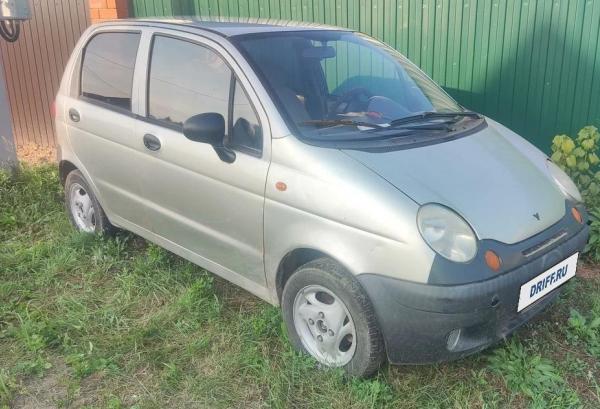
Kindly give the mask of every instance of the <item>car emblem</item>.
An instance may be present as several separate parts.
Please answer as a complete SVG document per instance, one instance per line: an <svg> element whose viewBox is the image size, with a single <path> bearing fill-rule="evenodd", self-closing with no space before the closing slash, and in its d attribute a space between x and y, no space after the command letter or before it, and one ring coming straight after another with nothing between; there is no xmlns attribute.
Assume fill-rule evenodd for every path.
<svg viewBox="0 0 600 409"><path fill-rule="evenodd" d="M539 222L540 218L539 212L538 214L537 212L533 214L533 217L537 219Z"/></svg>

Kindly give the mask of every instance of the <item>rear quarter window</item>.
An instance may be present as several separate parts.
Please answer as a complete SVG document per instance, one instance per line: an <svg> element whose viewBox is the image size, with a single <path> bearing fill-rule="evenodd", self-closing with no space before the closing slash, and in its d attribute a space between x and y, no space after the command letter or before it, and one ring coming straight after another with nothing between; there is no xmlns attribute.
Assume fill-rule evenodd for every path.
<svg viewBox="0 0 600 409"><path fill-rule="evenodd" d="M81 73L80 96L109 105L122 110L131 111L131 102L133 79L135 64L140 38L140 33L114 32L99 33L92 37L84 49Z"/></svg>

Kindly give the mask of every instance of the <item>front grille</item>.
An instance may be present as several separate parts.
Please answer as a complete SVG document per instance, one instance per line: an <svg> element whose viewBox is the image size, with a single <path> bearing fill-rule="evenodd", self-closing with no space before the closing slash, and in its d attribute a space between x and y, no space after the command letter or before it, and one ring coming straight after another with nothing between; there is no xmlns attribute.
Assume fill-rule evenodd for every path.
<svg viewBox="0 0 600 409"><path fill-rule="evenodd" d="M522 251L522 254L526 257L530 257L546 249L554 244L558 242L568 235L568 232L563 230L559 232L553 236L540 243L536 244L536 245Z"/></svg>

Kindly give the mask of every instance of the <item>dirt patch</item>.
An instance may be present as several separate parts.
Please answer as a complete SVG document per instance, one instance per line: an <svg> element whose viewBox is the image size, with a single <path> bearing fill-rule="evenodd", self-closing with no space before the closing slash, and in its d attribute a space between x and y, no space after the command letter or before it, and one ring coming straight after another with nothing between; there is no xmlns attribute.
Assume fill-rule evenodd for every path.
<svg viewBox="0 0 600 409"><path fill-rule="evenodd" d="M68 373L68 367L61 361L54 361L51 369L46 372L43 377L29 377L23 381L22 386L11 404L10 408L31 409L52 409L58 407L60 403L65 401L68 396L68 389L67 385Z"/></svg>
<svg viewBox="0 0 600 409"><path fill-rule="evenodd" d="M600 266L598 265L586 264L580 264L578 267L577 271L577 275L581 278L586 279L600 279Z"/></svg>
<svg viewBox="0 0 600 409"><path fill-rule="evenodd" d="M28 144L17 146L17 156L19 160L33 165L41 164L46 163L52 163L56 162L56 149L53 147L44 146L40 146L36 144L28 143Z"/></svg>

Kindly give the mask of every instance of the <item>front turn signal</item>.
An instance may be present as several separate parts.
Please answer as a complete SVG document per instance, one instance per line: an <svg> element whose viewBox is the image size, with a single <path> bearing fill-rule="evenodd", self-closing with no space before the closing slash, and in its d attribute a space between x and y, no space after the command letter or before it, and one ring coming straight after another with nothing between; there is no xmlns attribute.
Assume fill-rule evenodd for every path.
<svg viewBox="0 0 600 409"><path fill-rule="evenodd" d="M502 262L500 258L495 252L491 250L487 250L485 253L485 261L489 268L496 272L499 271L501 266Z"/></svg>
<svg viewBox="0 0 600 409"><path fill-rule="evenodd" d="M579 223L582 224L583 222L583 218L580 212L576 207L572 207L571 210L572 215L575 220Z"/></svg>

